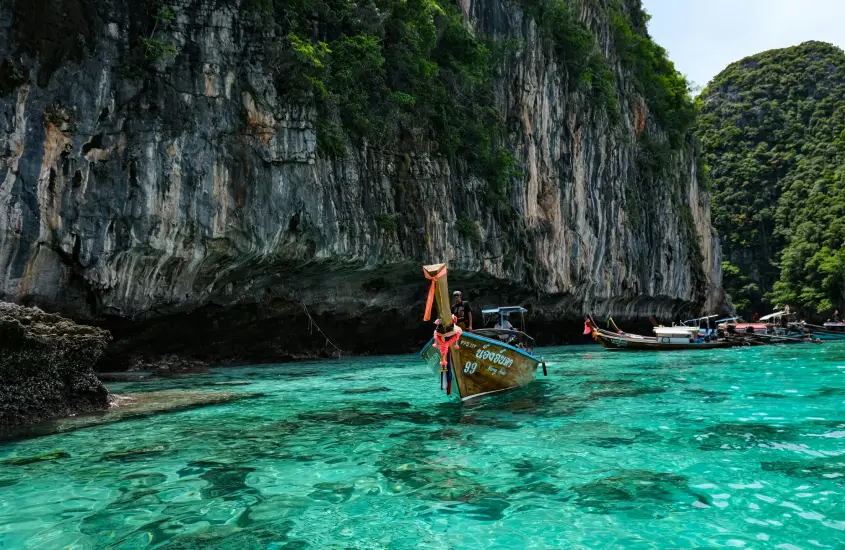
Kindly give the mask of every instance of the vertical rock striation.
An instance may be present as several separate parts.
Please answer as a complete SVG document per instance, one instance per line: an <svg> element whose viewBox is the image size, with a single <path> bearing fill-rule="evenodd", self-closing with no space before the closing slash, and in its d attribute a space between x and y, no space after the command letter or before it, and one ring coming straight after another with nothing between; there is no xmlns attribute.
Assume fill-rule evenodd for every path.
<svg viewBox="0 0 845 550"><path fill-rule="evenodd" d="M589 311L631 318L653 314L674 315L682 309L718 308L722 303L719 245L710 224L709 195L699 188L694 145L676 149L657 177L645 181L638 172L637 135L646 132L658 141L666 139L639 96L626 86L626 75L615 57L607 18L586 1L580 11L616 69L622 122L614 125L580 93L568 90L552 48L541 38L536 23L517 6L500 0L462 0L465 23L480 32L519 43L496 80L496 102L507 123L507 146L519 162L522 175L514 180L509 199L517 215L504 221L492 215L482 200L485 183L461 165L420 148L385 153L349 140L347 158L328 159L317 156L314 108L280 101L260 47L261 34L247 21L241 1L175 0L168 40L180 47L178 56L157 60L155 73L133 77L129 55L139 35L140 8L119 0L17 0L0 6L0 53L8 60L0 74L0 299L34 304L112 329L116 354L180 352L220 360L261 360L312 352L326 343L309 323L313 318L340 348L399 352L415 345L426 333L412 307L423 299L419 263L444 259L452 267L452 279L479 302L529 301L537 319L576 318ZM455 230L456 219L475 220L480 240ZM56 13L45 21L34 14Z"/></svg>

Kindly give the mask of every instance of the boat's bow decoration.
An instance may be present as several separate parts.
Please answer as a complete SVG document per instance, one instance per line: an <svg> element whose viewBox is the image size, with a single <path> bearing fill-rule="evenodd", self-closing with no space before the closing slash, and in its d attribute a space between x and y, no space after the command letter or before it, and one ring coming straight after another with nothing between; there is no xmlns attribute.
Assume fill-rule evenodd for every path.
<svg viewBox="0 0 845 550"><path fill-rule="evenodd" d="M439 362L441 369L441 389L445 389L447 395L451 395L452 389L452 371L450 363L451 358L449 352L450 348L455 348L459 347L459 341L462 334L462 330L457 324L457 317L452 315L453 325L452 330L446 333L441 333L436 329L442 324L439 319L435 321L436 327L434 333L432 346L438 349L440 358Z"/></svg>
<svg viewBox="0 0 845 550"><path fill-rule="evenodd" d="M522 314L527 311L520 306L484 310L485 314L496 312L499 316L499 323L493 328L484 328L473 332L461 330L451 312L448 289L448 276L445 264L424 266L425 277L431 281L423 320L430 320L432 308L436 302L440 319L435 320L435 329L433 337L421 352L422 358L441 374L441 388L451 394L453 378L459 394L464 401L477 397L494 394L517 388L534 380L540 360L533 355L534 340L521 330L514 329L506 317L515 312Z"/></svg>

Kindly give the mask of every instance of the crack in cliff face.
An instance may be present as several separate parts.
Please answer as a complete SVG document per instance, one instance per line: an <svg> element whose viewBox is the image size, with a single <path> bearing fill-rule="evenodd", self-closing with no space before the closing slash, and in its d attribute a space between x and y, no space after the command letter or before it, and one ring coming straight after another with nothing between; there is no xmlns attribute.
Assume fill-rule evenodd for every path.
<svg viewBox="0 0 845 550"><path fill-rule="evenodd" d="M185 352L215 360L271 359L322 349L296 304L303 300L335 343L351 351L408 351L429 334L416 315L425 288L418 265L436 260L450 262L452 278L476 304L529 303L536 327L555 340L557 318L574 319L589 311L626 318L679 315L683 309L718 308L722 302L719 245L710 227L709 198L698 187L692 145L679 151L647 181L637 183L638 134L664 140L638 96L621 85L622 123L616 128L580 93L567 90L551 48L540 37L535 22L513 5L495 0L462 2L467 22L480 32L520 42L495 83L496 102L508 128L508 145L522 168L510 194L514 215L495 215L483 201L485 184L462 163L429 154L424 147L380 152L359 144L342 160L317 156L314 106L282 102L260 54L262 35L243 17L239 1L223 11L211 0L173 1L174 23L162 36L181 47L175 58L133 68L135 41L149 29L149 15L141 7L89 0L61 0L47 13L64 37L82 37L74 44L45 36L46 21L33 17L46 1L17 2L13 8L0 7L0 20L11 17L13 31L0 32L0 53L18 55L28 80L0 99L0 243L0 299L31 303L111 328L116 336L113 357L144 353ZM477 235L456 230L455 221L463 217L475 223ZM599 26L608 24L585 4L581 16ZM613 52L604 28L603 49ZM703 266L690 265L698 250Z"/></svg>

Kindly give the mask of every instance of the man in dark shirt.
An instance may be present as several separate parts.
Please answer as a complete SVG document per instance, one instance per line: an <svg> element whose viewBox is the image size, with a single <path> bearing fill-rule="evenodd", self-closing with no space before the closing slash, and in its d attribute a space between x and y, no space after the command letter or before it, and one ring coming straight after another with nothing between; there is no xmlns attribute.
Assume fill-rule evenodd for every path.
<svg viewBox="0 0 845 550"><path fill-rule="evenodd" d="M458 326L463 330L468 330L473 331L471 306L469 302L463 301L461 292L456 290L453 294L453 299L452 314L456 316Z"/></svg>

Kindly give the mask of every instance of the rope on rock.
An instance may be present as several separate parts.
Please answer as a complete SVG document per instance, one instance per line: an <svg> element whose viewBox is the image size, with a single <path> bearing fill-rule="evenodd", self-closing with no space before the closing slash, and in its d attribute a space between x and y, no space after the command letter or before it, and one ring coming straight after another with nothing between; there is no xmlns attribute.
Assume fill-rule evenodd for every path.
<svg viewBox="0 0 845 550"><path fill-rule="evenodd" d="M300 301L300 304L309 320L309 333L313 334L314 327L325 339L324 348L330 345L336 350L338 358L341 358L342 350L332 342L315 321L308 310L307 306L304 302Z"/></svg>

